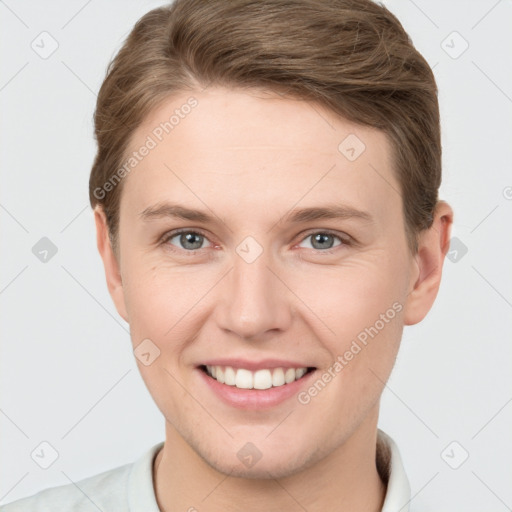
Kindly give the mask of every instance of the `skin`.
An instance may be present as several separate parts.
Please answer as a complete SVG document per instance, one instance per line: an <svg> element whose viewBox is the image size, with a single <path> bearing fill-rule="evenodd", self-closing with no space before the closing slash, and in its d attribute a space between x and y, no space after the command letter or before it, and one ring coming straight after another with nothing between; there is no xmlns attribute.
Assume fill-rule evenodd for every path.
<svg viewBox="0 0 512 512"><path fill-rule="evenodd" d="M133 347L148 338L160 349L160 356L148 367L136 360L147 387L166 420L166 442L154 462L154 482L158 503L162 511L205 510L331 510L335 502L341 511L380 511L387 490L376 471L375 458L380 395L394 365L404 326L419 323L427 313L437 296L453 218L451 207L443 201L438 203L432 228L421 233L417 255L408 249L398 182L393 173L388 140L382 132L350 123L317 105L264 92L212 87L192 94L199 103L124 179L120 208L118 258L110 245L105 217L100 207L95 210L98 249L103 260L109 291L120 315L129 323ZM195 367L203 361L216 357L240 357L254 361L272 357L309 362L321 376L363 330L372 325L397 301L403 308L306 406L293 397L267 411L241 410L222 403L204 383ZM285 217L293 209L325 205L329 203L343 204L367 212L373 219L324 219L291 225ZM166 217L144 220L139 213L165 200L215 215L212 224ZM133 135L129 150L139 149L153 129L191 96L189 92L172 96L150 114ZM354 133L367 147L353 163L337 150L339 143ZM235 250L246 236L252 236L264 251L253 263L247 263ZM163 236L181 227L203 235L194 254L178 235L162 241ZM255 465L247 469L236 454L247 442L253 443L263 455ZM327 230L335 236L319 245L311 236Z"/></svg>

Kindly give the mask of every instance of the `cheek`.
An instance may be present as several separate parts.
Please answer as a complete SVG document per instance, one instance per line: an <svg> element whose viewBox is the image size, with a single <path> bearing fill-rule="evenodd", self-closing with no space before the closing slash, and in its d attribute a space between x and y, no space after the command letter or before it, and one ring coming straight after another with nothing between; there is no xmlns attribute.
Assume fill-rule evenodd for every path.
<svg viewBox="0 0 512 512"><path fill-rule="evenodd" d="M403 327L403 312L405 274L403 270L399 271L400 263L390 258L387 260L381 257L336 268L319 270L314 273L304 273L296 276L292 287L310 309L316 314L310 317L315 326L316 336L331 355L332 361L341 359L342 369L336 373L336 383L332 390L336 389L337 396L343 403L350 403L353 396L367 396L369 400L380 392L392 369L400 343Z"/></svg>
<svg viewBox="0 0 512 512"><path fill-rule="evenodd" d="M305 268L291 276L291 287L304 304L314 312L318 319L328 327L333 339L346 339L354 337L361 331L372 325L397 302L403 304L407 278L404 268L397 262L380 256L358 261L347 262L336 267L320 267L314 271ZM395 314L399 308L395 307L388 316L393 316L393 323L399 323Z"/></svg>
<svg viewBox="0 0 512 512"><path fill-rule="evenodd" d="M392 370L400 344L403 326L403 307L400 292L400 283L381 267L353 265L349 268L338 268L329 275L316 274L316 279L302 278L303 285L297 293L315 312L322 321L310 317L317 327L315 331L318 340L330 354L332 363L328 368L322 368L318 378L330 381L327 385L313 384L314 389L307 390L316 405L329 420L341 426L347 422L355 424L377 401ZM329 329L323 327L323 322Z"/></svg>
<svg viewBox="0 0 512 512"><path fill-rule="evenodd" d="M186 391L178 382L184 382L181 367L183 350L194 336L199 308L193 308L205 291L198 287L198 277L174 268L168 268L161 264L157 265L144 256L125 261L127 278L124 284L124 289L130 321L130 334L134 350L144 340L150 339L159 355L147 366L138 359L137 364L141 375L156 404L163 413L170 411L180 410L184 413L193 406Z"/></svg>
<svg viewBox="0 0 512 512"><path fill-rule="evenodd" d="M171 317L170 298L173 294L171 289L158 277L153 269L150 269L135 261L126 265L126 279L123 283L126 305L130 320L130 328L132 336L136 333L145 337L160 336L165 332L165 325L170 328Z"/></svg>
<svg viewBox="0 0 512 512"><path fill-rule="evenodd" d="M209 302L205 298L206 293L214 286L219 277L218 272L212 271L199 271L192 266L188 268L169 265L161 260L155 263L154 258L141 256L126 261L126 279L124 285L125 300L130 320L130 329L133 345L147 338L153 340L161 350L162 362L164 357L171 360L180 354L189 341L193 339L204 320Z"/></svg>

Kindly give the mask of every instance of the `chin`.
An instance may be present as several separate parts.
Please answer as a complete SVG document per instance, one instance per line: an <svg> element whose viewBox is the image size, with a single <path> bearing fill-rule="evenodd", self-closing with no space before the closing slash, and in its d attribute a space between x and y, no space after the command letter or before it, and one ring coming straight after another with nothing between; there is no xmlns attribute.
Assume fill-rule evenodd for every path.
<svg viewBox="0 0 512 512"><path fill-rule="evenodd" d="M250 467L246 467L237 457L229 463L225 454L218 454L219 459L208 458L201 455L204 461L213 469L227 476L248 479L258 479L265 480L286 478L302 471L308 467L314 462L311 459L297 458L297 454L293 452L289 454L289 459L284 461L282 457L277 458L275 457L265 459L264 455L255 463Z"/></svg>
<svg viewBox="0 0 512 512"><path fill-rule="evenodd" d="M225 464L218 466L211 466L219 472L227 476L245 479L262 480L279 479L287 477L299 472L305 468L284 466L280 463L263 465L258 464L251 468L245 468L240 463L231 467Z"/></svg>

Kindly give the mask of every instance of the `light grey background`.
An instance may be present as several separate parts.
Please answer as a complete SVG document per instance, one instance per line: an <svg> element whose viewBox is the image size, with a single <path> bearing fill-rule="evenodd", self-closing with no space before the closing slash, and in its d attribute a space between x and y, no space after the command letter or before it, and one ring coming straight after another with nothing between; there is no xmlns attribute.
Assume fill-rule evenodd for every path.
<svg viewBox="0 0 512 512"><path fill-rule="evenodd" d="M93 218L88 202L88 178L95 151L91 122L97 93L107 65L138 18L162 1L81 0L44 2L0 0L1 75L0 80L1 134L1 161L0 217L2 233L2 263L0 267L1 356L0 449L0 505L48 487L65 484L135 460L149 447L164 438L164 421L147 391L134 362L126 323L118 316L106 288L103 268L96 248ZM433 67L440 91L442 121L444 172L441 194L455 209L453 261L446 261L441 289L433 309L421 324L406 328L398 361L382 398L380 427L397 440L411 484L414 510L504 511L512 508L512 403L512 268L512 171L512 2L508 0L462 1L392 0L383 2L398 16L415 44ZM58 459L47 470L37 466L30 454L45 440L58 451ZM31 250L42 237L48 237L59 251L42 263ZM52 49L52 38L59 46L51 56L39 55ZM465 40L470 46L460 55Z"/></svg>

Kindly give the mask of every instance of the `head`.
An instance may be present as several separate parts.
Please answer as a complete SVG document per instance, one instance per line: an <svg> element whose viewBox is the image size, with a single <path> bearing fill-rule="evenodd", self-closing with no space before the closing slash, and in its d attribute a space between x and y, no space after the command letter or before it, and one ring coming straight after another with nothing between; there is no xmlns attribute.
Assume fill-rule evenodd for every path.
<svg viewBox="0 0 512 512"><path fill-rule="evenodd" d="M314 464L344 444L363 425L376 424L379 399L396 358L404 326L421 322L436 298L452 220L451 208L437 197L441 178L441 145L436 83L428 64L415 49L400 23L387 9L369 0L340 0L333 2L273 0L208 1L178 0L170 6L152 10L139 21L112 62L98 97L94 123L98 149L90 180L90 201L95 211L98 245L105 267L108 288L119 313L129 324L134 349L146 342L157 357L148 365L136 360L149 390L171 428L190 445L192 452L217 470L242 476L288 475ZM221 360L265 361L273 359L310 367L308 386L278 405L257 409L223 403L205 383L204 364ZM236 453L249 441L263 454L255 466L246 467Z"/></svg>

